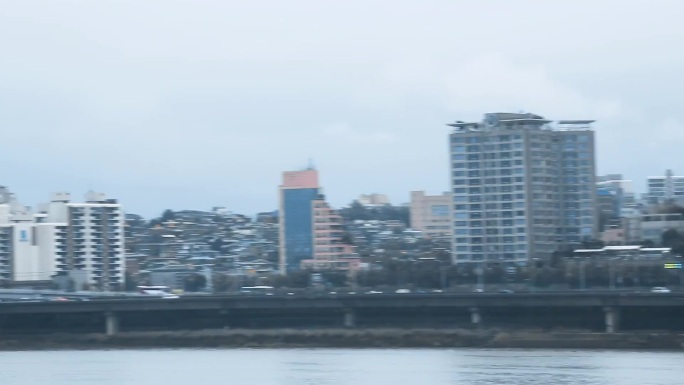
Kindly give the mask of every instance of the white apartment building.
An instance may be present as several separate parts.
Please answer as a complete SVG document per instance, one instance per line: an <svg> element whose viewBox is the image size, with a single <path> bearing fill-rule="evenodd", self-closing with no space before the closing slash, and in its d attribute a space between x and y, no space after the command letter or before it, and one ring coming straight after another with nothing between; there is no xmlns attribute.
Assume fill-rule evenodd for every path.
<svg viewBox="0 0 684 385"><path fill-rule="evenodd" d="M609 192L613 196L615 197L615 211L614 216L617 218L625 216L630 210L636 208L636 195L633 188L633 184L631 180L623 179L622 174L610 174L603 176L599 176L597 182L597 189Z"/></svg>
<svg viewBox="0 0 684 385"><path fill-rule="evenodd" d="M0 276L2 280L11 281L40 280L40 272L43 268L38 253L38 247L35 235L34 219L30 209L19 204L6 187L0 187Z"/></svg>
<svg viewBox="0 0 684 385"><path fill-rule="evenodd" d="M123 284L124 276L124 219L121 205L114 200L106 199L104 194L91 192L86 195L85 203L71 202L69 193L53 193L50 203L39 205L36 213L18 204L14 198L0 204L0 275L2 279L14 281L39 281L50 280L55 274L67 274L72 271L86 271L87 282L93 289L104 290L111 290Z"/></svg>
<svg viewBox="0 0 684 385"><path fill-rule="evenodd" d="M592 120L563 120L554 122L535 114L523 113L486 113L482 122L458 122L448 125L454 128L450 135L451 177L453 200L453 217L452 258L455 263L494 260L516 263L525 263L534 258L547 258L562 244L575 244L597 237L596 189L594 135L591 125Z"/></svg>
<svg viewBox="0 0 684 385"><path fill-rule="evenodd" d="M412 191L410 198L410 215L411 229L420 231L425 235L432 238L450 237L451 233L451 226L452 198L450 193L446 192L441 195L427 195L422 191Z"/></svg>
<svg viewBox="0 0 684 385"><path fill-rule="evenodd" d="M665 176L652 176L647 178L647 189L646 198L648 203L653 204L661 203L667 200L673 200L680 204L684 204L684 176L675 176L672 170L667 170Z"/></svg>
<svg viewBox="0 0 684 385"><path fill-rule="evenodd" d="M364 194L360 195L357 201L361 205L369 207L389 205L391 201L387 195L383 194L371 193L373 194Z"/></svg>

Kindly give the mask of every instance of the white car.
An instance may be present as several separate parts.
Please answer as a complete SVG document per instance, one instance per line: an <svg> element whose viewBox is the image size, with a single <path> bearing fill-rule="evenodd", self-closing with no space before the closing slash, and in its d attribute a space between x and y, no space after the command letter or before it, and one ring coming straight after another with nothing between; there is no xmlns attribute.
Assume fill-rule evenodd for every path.
<svg viewBox="0 0 684 385"><path fill-rule="evenodd" d="M652 293L671 293L671 290L665 287L653 287L651 290Z"/></svg>

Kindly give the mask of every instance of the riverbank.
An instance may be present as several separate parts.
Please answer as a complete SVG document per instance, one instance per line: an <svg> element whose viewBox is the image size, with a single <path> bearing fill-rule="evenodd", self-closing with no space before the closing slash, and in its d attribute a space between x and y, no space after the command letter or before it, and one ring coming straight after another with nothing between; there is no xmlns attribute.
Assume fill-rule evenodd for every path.
<svg viewBox="0 0 684 385"><path fill-rule="evenodd" d="M256 330L251 329L224 329L216 330L162 332L123 332L115 336L108 336L101 334L59 334L32 336L0 335L0 350L8 351L25 350L88 349L153 348L464 348L468 347L477 348L593 349L662 350L684 350L684 334L662 332L606 333L521 331L442 329L323 329L309 330L287 329Z"/></svg>

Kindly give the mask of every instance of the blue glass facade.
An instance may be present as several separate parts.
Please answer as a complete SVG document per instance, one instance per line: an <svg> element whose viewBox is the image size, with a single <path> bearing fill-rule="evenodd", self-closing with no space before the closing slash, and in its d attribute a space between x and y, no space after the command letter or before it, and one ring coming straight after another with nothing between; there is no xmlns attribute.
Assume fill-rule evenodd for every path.
<svg viewBox="0 0 684 385"><path fill-rule="evenodd" d="M316 188L303 188L301 189L287 189L283 190L284 229L286 262L287 271L299 269L302 260L313 258L313 215L312 202L318 195L320 191Z"/></svg>

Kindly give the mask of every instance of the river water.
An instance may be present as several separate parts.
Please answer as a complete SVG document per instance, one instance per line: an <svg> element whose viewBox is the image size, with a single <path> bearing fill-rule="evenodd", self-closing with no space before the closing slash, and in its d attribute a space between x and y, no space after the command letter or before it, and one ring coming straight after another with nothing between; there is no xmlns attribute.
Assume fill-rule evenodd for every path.
<svg viewBox="0 0 684 385"><path fill-rule="evenodd" d="M0 385L60 385L89 384L96 385L299 385L449 385L502 384L511 385L534 384L553 385L562 384L671 385L684 384L684 353L667 352L577 351L543 350L431 349L270 349L198 350L185 349L179 350L43 351L0 352Z"/></svg>

